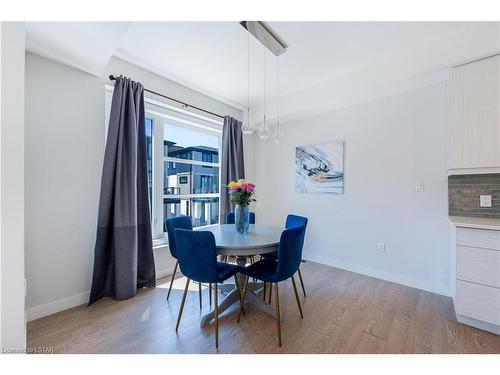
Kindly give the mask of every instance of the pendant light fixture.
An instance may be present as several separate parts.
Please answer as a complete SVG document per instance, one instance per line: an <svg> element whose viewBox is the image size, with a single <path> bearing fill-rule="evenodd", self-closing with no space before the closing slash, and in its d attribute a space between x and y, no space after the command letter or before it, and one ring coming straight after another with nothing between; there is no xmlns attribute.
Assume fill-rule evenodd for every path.
<svg viewBox="0 0 500 375"><path fill-rule="evenodd" d="M261 139L266 140L272 135L272 139L274 143L278 143L282 137L282 131L280 121L280 104L279 100L280 90L280 71L279 56L285 52L288 46L282 39L278 37L268 25L260 21L243 21L239 23L247 30L247 59L248 57L247 68L248 77L247 86L247 118L245 122L242 126L242 130L244 134L252 134L256 129L251 119L250 103L250 33L263 45L264 60L263 83L264 90L263 101L263 120L258 131L258 135ZM277 120L272 130L267 120L266 105L267 94L266 89L266 48L276 56L277 76Z"/></svg>

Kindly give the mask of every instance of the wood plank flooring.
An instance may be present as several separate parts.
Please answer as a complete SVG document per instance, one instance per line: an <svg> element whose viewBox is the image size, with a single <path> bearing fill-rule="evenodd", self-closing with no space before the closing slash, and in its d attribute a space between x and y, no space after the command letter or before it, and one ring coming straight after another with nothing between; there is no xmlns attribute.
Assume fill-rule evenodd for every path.
<svg viewBox="0 0 500 375"><path fill-rule="evenodd" d="M161 279L156 289L142 290L132 299L120 302L104 299L90 307L80 306L28 323L28 347L53 347L53 353L319 353L500 353L500 337L459 323L455 319L452 302L450 298L307 261L301 267L308 295L305 299L299 290L305 317L301 321L290 281L280 284L280 304L282 312L283 347L277 345L276 320L250 307L238 325L235 311L227 311L219 321L219 350L214 347L213 327L199 328L200 317L209 310L207 287L203 292L203 311L199 310L197 285L192 285L187 298L179 333L175 333L175 324L185 279L176 279L169 302L166 297L169 280Z"/></svg>

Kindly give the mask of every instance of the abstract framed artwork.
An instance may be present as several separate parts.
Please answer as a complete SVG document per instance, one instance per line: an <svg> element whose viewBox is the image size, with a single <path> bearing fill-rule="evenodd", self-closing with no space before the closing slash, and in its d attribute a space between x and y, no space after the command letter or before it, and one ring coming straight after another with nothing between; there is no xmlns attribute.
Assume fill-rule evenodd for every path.
<svg viewBox="0 0 500 375"><path fill-rule="evenodd" d="M344 162L344 141L337 140L327 143L303 146L296 147L295 171L295 191L301 193L326 193L343 194L344 178L343 164Z"/></svg>

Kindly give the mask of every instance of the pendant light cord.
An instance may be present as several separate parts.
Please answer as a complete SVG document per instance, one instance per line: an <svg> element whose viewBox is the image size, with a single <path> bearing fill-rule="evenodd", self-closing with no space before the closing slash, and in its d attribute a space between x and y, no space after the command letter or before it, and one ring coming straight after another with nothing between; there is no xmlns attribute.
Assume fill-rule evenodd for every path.
<svg viewBox="0 0 500 375"><path fill-rule="evenodd" d="M277 127L278 137L280 137L280 58L281 57L277 56Z"/></svg>
<svg viewBox="0 0 500 375"><path fill-rule="evenodd" d="M265 49L263 49L264 65L264 75L263 73L264 81L264 102L263 106L264 112L264 120L263 125L265 128L266 124L266 54Z"/></svg>
<svg viewBox="0 0 500 375"><path fill-rule="evenodd" d="M247 32L247 117L247 121L249 125L250 123L250 34L251 33Z"/></svg>

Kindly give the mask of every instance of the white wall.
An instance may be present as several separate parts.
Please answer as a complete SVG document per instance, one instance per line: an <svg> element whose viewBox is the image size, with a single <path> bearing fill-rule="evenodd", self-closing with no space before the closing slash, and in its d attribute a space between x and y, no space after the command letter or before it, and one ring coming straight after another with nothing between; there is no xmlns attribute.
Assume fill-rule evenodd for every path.
<svg viewBox="0 0 500 375"><path fill-rule="evenodd" d="M29 320L50 314L88 301L88 294L91 283L100 181L104 151L105 105L105 84L109 84L108 74L123 74L143 83L145 87L163 93L206 109L240 118L240 111L118 59L112 58L100 78L32 54L26 53L26 241L28 261L28 316ZM166 276L174 266L167 247L155 248L155 259L158 276ZM253 158L248 157L248 173L252 174L254 169Z"/></svg>
<svg viewBox="0 0 500 375"><path fill-rule="evenodd" d="M0 195L0 276L1 324L0 347L5 350L22 350L26 347L25 310L25 257L24 234L24 175L25 171L24 162L25 129L24 122L24 105L25 27L24 23L2 22L0 26L1 32L1 68L0 72L1 82L1 96L0 169L1 178Z"/></svg>
<svg viewBox="0 0 500 375"><path fill-rule="evenodd" d="M294 213L306 216L310 219L303 258L443 294L449 294L449 226L447 215L446 132L446 82L441 83L343 109L287 125L284 138L280 144L258 141L256 153L258 201L257 212L260 222L282 225L287 214ZM326 142L335 139L345 139L345 194L339 195L302 194L294 192L295 146ZM415 182L420 180L425 182L425 193L414 192ZM386 242L386 253L377 251L378 241Z"/></svg>

